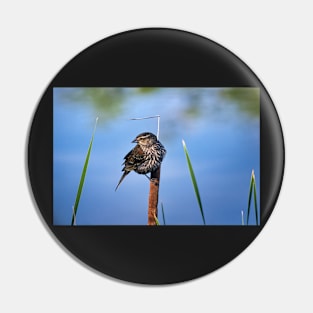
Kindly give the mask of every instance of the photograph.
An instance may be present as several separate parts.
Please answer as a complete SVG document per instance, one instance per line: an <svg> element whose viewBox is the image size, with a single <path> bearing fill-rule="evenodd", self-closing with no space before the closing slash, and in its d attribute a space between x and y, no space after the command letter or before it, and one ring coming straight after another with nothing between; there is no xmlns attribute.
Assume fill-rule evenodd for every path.
<svg viewBox="0 0 313 313"><path fill-rule="evenodd" d="M53 225L58 226L98 226L123 225L145 226L149 225L164 226L234 226L260 226L260 88L242 87L238 88L230 87L211 88L207 87L56 87L53 90Z"/></svg>

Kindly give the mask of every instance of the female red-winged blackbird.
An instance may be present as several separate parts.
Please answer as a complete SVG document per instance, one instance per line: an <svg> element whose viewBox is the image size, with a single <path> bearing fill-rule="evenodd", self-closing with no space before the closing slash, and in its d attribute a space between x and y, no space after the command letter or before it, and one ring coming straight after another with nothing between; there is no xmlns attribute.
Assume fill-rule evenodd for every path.
<svg viewBox="0 0 313 313"><path fill-rule="evenodd" d="M122 170L124 172L115 190L117 189L123 180L132 170L139 174L146 174L155 170L159 167L166 153L166 151L164 147L154 134L147 132L145 132L138 135L132 142L137 144L124 158L125 161L123 163L124 166Z"/></svg>

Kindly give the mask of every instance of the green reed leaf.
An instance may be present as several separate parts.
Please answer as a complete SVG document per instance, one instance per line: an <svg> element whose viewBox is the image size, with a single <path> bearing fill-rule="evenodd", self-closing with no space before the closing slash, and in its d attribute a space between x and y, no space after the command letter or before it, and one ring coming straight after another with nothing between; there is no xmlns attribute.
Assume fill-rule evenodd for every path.
<svg viewBox="0 0 313 313"><path fill-rule="evenodd" d="M89 146L86 157L82 172L78 189L76 196L75 204L74 204L72 217L71 226L76 225L76 219L78 207L80 200L84 183L87 170L90 156L91 151L93 143L95 131L96 129L98 118L96 118L96 120L93 132Z"/></svg>
<svg viewBox="0 0 313 313"><path fill-rule="evenodd" d="M166 225L165 217L163 203L161 202L162 216L163 220L163 224Z"/></svg>
<svg viewBox="0 0 313 313"><path fill-rule="evenodd" d="M157 219L156 215L154 215L154 219L156 223L157 226L161 226L160 225L158 218Z"/></svg>
<svg viewBox="0 0 313 313"><path fill-rule="evenodd" d="M202 204L198 187L195 175L193 169L192 165L187 148L184 140L182 140L183 147L185 154L189 170L191 178L195 193L197 199L201 214L204 225L206 224L203 209Z"/></svg>
<svg viewBox="0 0 313 313"><path fill-rule="evenodd" d="M256 224L259 225L258 218L258 213L257 200L256 185L254 173L253 171L253 181L254 197L254 206L255 210Z"/></svg>
<svg viewBox="0 0 313 313"><path fill-rule="evenodd" d="M251 200L252 196L253 184L253 169L252 172L250 180L249 194L248 199L248 203L247 216L247 220L246 225L248 225L250 212Z"/></svg>

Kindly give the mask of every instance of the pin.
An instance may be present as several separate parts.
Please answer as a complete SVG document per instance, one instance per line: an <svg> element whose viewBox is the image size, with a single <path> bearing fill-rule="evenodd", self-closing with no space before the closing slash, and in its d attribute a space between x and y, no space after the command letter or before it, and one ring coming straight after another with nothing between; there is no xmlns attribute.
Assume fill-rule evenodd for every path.
<svg viewBox="0 0 313 313"><path fill-rule="evenodd" d="M54 78L42 96L33 119L28 142L28 174L34 197L45 222L68 251L99 272L126 281L145 284L168 284L186 281L208 274L228 263L249 246L265 225L273 210L281 187L284 170L284 143L281 125L272 100L260 81L246 64L224 47L206 38L180 30L156 28L134 30L106 38L78 54ZM115 192L116 186L123 173L127 177Z"/></svg>

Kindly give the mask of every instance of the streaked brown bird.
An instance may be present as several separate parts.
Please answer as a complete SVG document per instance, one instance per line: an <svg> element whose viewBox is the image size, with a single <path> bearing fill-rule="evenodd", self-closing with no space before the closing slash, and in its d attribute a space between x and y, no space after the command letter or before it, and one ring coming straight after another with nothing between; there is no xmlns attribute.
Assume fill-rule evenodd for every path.
<svg viewBox="0 0 313 313"><path fill-rule="evenodd" d="M137 144L124 158L123 167L122 171L124 172L115 190L115 192L125 177L132 171L134 171L139 174L146 174L155 170L159 167L166 153L166 151L164 147L154 134L149 132L145 132L138 135L132 142Z"/></svg>

